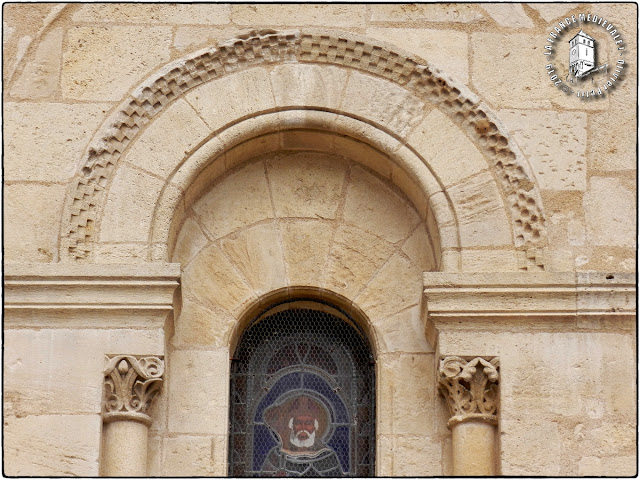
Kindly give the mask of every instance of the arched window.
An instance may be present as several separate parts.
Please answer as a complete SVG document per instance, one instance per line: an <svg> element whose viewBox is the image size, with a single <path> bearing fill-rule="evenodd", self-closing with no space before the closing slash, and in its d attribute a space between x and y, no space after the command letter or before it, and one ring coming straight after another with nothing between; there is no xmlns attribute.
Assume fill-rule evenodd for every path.
<svg viewBox="0 0 640 480"><path fill-rule="evenodd" d="M257 317L242 335L232 360L230 394L229 473L233 477L251 476L374 476L375 438L375 382L373 358L365 335L346 314L338 309L319 302L298 300L277 305Z"/></svg>

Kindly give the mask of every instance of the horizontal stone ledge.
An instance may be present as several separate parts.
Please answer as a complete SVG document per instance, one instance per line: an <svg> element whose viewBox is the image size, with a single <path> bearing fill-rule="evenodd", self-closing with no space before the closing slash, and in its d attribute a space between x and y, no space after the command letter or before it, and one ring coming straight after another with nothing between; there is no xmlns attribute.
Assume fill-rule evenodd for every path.
<svg viewBox="0 0 640 480"><path fill-rule="evenodd" d="M76 330L83 329L91 330L96 329L107 329L151 330L155 329L162 330L173 308L156 309L121 308L117 309L43 309L5 307L3 320L4 328L9 329L72 329Z"/></svg>
<svg viewBox="0 0 640 480"><path fill-rule="evenodd" d="M84 326L97 327L103 326L118 327L155 327L162 324L173 309L173 298L175 290L179 286L180 264L92 265L73 265L63 264L9 264L5 266L4 288L5 298L4 308L5 324L12 327L25 326L54 327L71 326L79 328Z"/></svg>
<svg viewBox="0 0 640 480"><path fill-rule="evenodd" d="M161 280L177 280L180 276L180 265L176 263L152 263L130 264L80 264L64 262L60 263L8 263L4 265L4 280L26 280L55 281L56 279L70 281L76 279L115 280L119 279L138 280L146 279Z"/></svg>
<svg viewBox="0 0 640 480"><path fill-rule="evenodd" d="M562 317L573 317L580 315L628 316L636 313L636 290L635 275L625 273L603 274L597 273L528 273L457 273L425 272L424 277L424 296L426 309L430 318L515 317L523 316Z"/></svg>
<svg viewBox="0 0 640 480"><path fill-rule="evenodd" d="M567 272L478 272L464 273L424 272L423 276L425 288L438 287L445 288L474 287L478 286L485 287L495 286L500 287L538 288L544 286L555 288L567 287L571 288L582 287L588 288L597 287L636 287L635 273Z"/></svg>

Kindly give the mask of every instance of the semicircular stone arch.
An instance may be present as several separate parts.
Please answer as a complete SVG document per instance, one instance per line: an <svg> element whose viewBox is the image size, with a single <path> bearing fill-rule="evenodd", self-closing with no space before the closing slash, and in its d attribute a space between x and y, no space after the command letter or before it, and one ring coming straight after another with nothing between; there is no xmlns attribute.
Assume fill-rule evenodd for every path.
<svg viewBox="0 0 640 480"><path fill-rule="evenodd" d="M134 91L132 95L106 123L90 144L69 192L61 224L60 259L92 260L99 235L111 230L103 217L110 209L120 209L128 202L145 211L155 221L163 207L157 203L161 195L167 196L168 179L181 175L180 166L201 147L235 125L263 114L278 114L294 107L313 108L364 123L384 132L402 146L394 150L399 159L407 151L423 165L401 164L404 176L424 178L417 170L426 169L437 185L427 192L429 204L434 201L433 193L440 193L455 229L453 249L464 248L467 235L461 230L465 221L471 236L481 237L481 226L486 218L476 222L463 218L476 209L499 218L500 227L507 220L510 240L506 241L519 250L542 246L546 240L541 201L527 163L490 111L465 87L459 86L418 58L349 34L303 32L297 31L264 31L251 33L168 65ZM153 171L125 162L147 148L141 138L164 125L173 127L163 130L171 141L176 118L186 123L188 135L173 143L172 159L164 160L157 149ZM146 174L156 190L154 199L134 197L128 189ZM152 228L149 224L144 241L131 241L147 251L144 262L168 257L168 251L154 253ZM224 101L225 108L212 111L207 103L215 95L227 100L230 91L245 101ZM301 86L285 91L277 89L284 84ZM253 89L243 92L236 89L248 85ZM453 146L447 133L457 135ZM117 237L112 243L128 243ZM201 172L207 165L201 165L195 169ZM167 201L175 206L179 201ZM108 235L102 241L109 243Z"/></svg>

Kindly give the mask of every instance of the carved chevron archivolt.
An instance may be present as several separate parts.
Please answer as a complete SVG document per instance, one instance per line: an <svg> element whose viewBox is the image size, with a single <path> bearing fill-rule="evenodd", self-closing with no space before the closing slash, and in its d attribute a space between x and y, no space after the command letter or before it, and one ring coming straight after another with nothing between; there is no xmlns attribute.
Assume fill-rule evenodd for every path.
<svg viewBox="0 0 640 480"><path fill-rule="evenodd" d="M254 31L173 63L139 87L122 105L113 118L93 141L72 184L61 228L61 259L88 259L91 255L98 215L115 168L123 152L144 127L173 101L203 83L255 65L283 62L303 62L334 65L351 68L387 79L411 91L417 96L435 104L465 130L492 163L492 168L511 210L516 247L529 248L542 245L545 235L544 219L539 198L525 161L517 155L509 140L499 129L491 114L472 93L464 93L423 61L349 34L262 30Z"/></svg>

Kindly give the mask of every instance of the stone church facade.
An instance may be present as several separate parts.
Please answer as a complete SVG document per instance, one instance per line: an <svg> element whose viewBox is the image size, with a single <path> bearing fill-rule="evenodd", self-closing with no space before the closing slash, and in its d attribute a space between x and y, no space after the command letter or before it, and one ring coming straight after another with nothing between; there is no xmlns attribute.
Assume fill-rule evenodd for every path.
<svg viewBox="0 0 640 480"><path fill-rule="evenodd" d="M636 282L636 168L637 6L629 3L567 4L405 4L288 5L260 4L10 4L3 7L4 276L3 469L9 476L215 476L313 471L365 476L535 475L548 476L632 476L637 473ZM598 64L611 66L567 88L589 91L614 79L605 94L582 98L559 89L561 64L569 61L568 41L582 28L598 42ZM622 34L624 50L602 20ZM558 58L544 57L548 37Z"/></svg>

